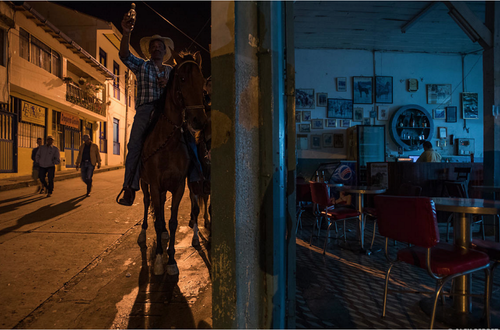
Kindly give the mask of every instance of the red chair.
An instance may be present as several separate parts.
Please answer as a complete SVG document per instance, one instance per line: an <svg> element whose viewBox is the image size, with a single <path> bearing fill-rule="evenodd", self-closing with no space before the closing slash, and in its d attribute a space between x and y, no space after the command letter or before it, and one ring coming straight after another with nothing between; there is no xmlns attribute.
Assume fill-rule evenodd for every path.
<svg viewBox="0 0 500 330"><path fill-rule="evenodd" d="M330 201L327 184L319 182L310 182L311 195L313 203L317 204L320 212L319 215L316 219L316 226L319 228L318 237L320 233L321 223L323 218L327 221L328 225L323 254L325 254L330 232L331 225L339 221L343 221L344 241L346 241L346 233L345 220L355 219L358 220L360 213L353 209L345 207L341 208L335 208L335 204ZM315 228L313 227L311 234L311 243Z"/></svg>
<svg viewBox="0 0 500 330"><path fill-rule="evenodd" d="M379 233L386 238L385 248L387 260L391 263L386 275L382 316L385 317L387 300L387 293L392 292L409 292L407 291L396 291L388 289L390 273L396 262L402 262L426 269L428 273L437 283L434 295L434 304L429 328L432 329L434 324L437 302L444 286L447 282L457 277L484 269L486 275L485 292L485 307L487 326L490 327L489 303L490 288L490 279L489 258L485 253L471 249L466 252L457 250L451 244L439 243L439 234L434 203L430 198L420 197L376 196L375 203L378 215ZM398 251L396 260L390 260L388 249L388 242L389 238L414 245Z"/></svg>
<svg viewBox="0 0 500 330"><path fill-rule="evenodd" d="M305 207L307 204L312 202L311 196L311 192L309 183L301 183L297 182L296 185L296 190L297 212L297 221L296 234L297 234L299 226L302 228L302 224L301 217L304 211L305 211Z"/></svg>
<svg viewBox="0 0 500 330"><path fill-rule="evenodd" d="M490 293L494 292L492 290L493 283L494 273L495 268L500 264L500 243L496 242L477 239L473 239L471 246L472 248L487 254L493 263L490 269L490 289L489 287Z"/></svg>

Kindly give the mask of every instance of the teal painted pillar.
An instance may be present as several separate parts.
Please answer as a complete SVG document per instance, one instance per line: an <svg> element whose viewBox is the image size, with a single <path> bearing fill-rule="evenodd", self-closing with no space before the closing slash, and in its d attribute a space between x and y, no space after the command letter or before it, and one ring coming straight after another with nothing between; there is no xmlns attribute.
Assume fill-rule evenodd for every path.
<svg viewBox="0 0 500 330"><path fill-rule="evenodd" d="M212 181L212 238L213 328L283 328L293 323L287 321L287 308L294 303L295 281L295 245L289 242L294 239L295 210L289 204L292 198L294 203L294 176L289 189L289 164L293 163L292 174L295 168L295 151L289 153L290 135L294 135L291 147L294 151L295 120L293 114L294 108L287 106L292 98L285 92L290 80L285 80L285 71L290 65L285 58L287 37L285 33L286 5L281 2L235 2L212 2L212 5ZM292 256L293 270L289 268Z"/></svg>

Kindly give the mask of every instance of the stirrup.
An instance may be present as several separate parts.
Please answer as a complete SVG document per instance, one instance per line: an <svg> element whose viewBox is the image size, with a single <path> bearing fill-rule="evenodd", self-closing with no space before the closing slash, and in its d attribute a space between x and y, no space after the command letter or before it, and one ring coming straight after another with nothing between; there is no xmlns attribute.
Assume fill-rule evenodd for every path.
<svg viewBox="0 0 500 330"><path fill-rule="evenodd" d="M122 188L122 189L119 193L116 198L116 202L119 203L119 200L121 195L124 191L124 188Z"/></svg>

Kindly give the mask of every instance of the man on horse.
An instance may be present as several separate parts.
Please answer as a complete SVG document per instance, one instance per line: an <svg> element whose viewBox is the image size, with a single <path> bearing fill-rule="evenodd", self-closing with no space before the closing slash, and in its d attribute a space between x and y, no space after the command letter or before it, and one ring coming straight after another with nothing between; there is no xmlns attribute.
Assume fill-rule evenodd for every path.
<svg viewBox="0 0 500 330"><path fill-rule="evenodd" d="M128 152L125 164L125 174L123 187L124 195L118 202L120 205L131 206L135 198L135 192L139 190L140 168L140 158L144 140L144 136L149 124L151 115L154 109L155 102L159 100L167 84L172 66L162 64L171 57L171 53L170 48L174 48L173 42L170 38L162 37L158 35L142 38L140 42L141 49L144 55L151 58L146 61L133 55L129 50L129 45L130 35L135 23L135 18L126 13L121 23L123 34L121 41L119 54L122 61L136 76L137 82L136 114L130 135L128 146Z"/></svg>

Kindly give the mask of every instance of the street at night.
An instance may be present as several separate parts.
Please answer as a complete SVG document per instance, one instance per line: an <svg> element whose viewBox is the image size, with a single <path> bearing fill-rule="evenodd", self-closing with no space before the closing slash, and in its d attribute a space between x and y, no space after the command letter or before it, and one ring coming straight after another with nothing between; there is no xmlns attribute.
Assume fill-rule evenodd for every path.
<svg viewBox="0 0 500 330"><path fill-rule="evenodd" d="M0 327L5 328L204 328L212 327L211 308L210 255L206 248L208 233L203 227L203 218L200 222L202 248L196 249L191 246L193 231L188 225L190 205L188 189L184 194L179 213L179 224L176 240L176 258L180 272L179 276L155 276L152 270L155 237L154 224L150 215L147 236L147 249L137 245L143 214L142 193L138 193L134 205L130 207L118 205L115 201L124 174L122 169L95 174L91 197L85 198L86 188L79 178L55 182L54 194L50 197L35 193L35 186L0 192L0 242L2 250L0 262L1 293L0 308L3 312L0 317ZM170 218L170 194L167 194L166 219Z"/></svg>

